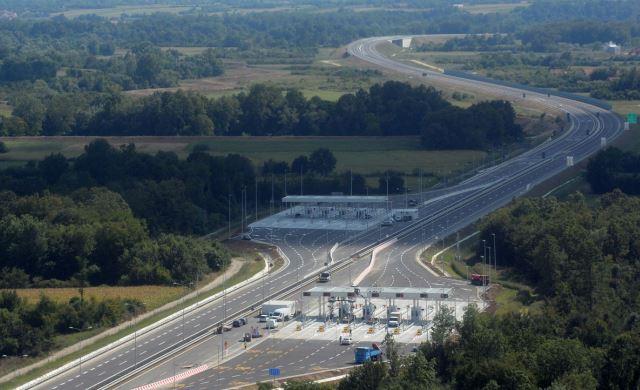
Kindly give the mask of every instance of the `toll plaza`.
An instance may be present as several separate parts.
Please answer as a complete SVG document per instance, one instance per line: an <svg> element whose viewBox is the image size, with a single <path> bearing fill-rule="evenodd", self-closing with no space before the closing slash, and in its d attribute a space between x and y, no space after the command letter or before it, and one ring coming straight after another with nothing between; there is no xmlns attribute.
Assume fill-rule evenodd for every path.
<svg viewBox="0 0 640 390"><path fill-rule="evenodd" d="M317 298L317 311L308 314L322 319L340 322L351 322L359 318L368 324L388 318L390 313L399 312L402 320L417 324L422 324L429 320L430 311L437 310L442 302L446 302L452 295L452 288L423 288L401 287L359 287L317 286L303 292L303 297Z"/></svg>
<svg viewBox="0 0 640 390"><path fill-rule="evenodd" d="M365 230L380 223L391 215L389 199L387 196L310 195L290 195L282 198L281 203L282 211L251 224L251 228L288 228L342 230Z"/></svg>

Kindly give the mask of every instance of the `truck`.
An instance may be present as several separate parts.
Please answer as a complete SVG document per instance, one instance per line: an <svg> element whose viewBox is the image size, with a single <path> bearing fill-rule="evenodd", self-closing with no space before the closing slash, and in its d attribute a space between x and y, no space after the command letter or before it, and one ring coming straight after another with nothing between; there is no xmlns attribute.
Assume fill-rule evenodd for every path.
<svg viewBox="0 0 640 390"><path fill-rule="evenodd" d="M367 361L376 361L381 358L382 352L377 344L373 343L371 347L357 347L355 350L355 364L362 364Z"/></svg>
<svg viewBox="0 0 640 390"><path fill-rule="evenodd" d="M471 274L471 284L479 286L483 286L488 284L489 279L488 275L478 274Z"/></svg>
<svg viewBox="0 0 640 390"><path fill-rule="evenodd" d="M392 311L394 312L390 312L388 317L387 326L392 328L397 327L401 324L402 318L402 313L399 311Z"/></svg>
<svg viewBox="0 0 640 390"><path fill-rule="evenodd" d="M261 309L261 314L270 316L270 317L274 316L281 317L286 320L296 315L296 301L273 300L264 303Z"/></svg>

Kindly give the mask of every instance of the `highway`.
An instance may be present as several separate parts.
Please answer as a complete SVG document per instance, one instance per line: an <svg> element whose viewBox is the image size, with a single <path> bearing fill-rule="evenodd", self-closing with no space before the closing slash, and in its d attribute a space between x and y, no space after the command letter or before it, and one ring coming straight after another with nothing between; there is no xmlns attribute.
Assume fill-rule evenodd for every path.
<svg viewBox="0 0 640 390"><path fill-rule="evenodd" d="M225 297L188 312L183 316L116 348L33 387L44 389L94 389L111 387L136 370L141 372L130 382L126 382L122 388L161 379L160 373L176 372L174 359L166 359L191 340L202 333L203 340L186 349L179 357L179 361L199 364L213 359L212 344L221 345L223 341L219 335L212 336L209 329L225 319L245 314L278 291L293 291L300 282L317 273L327 260L330 248L336 243L341 243L332 256L337 263L350 262L352 255L395 236L400 239L381 253L372 271L359 285L398 286L453 286L457 299L467 299L476 295L475 290L464 283L440 278L428 272L415 261L415 255L425 246L470 224L566 168L566 156L573 156L576 163L597 151L601 146L601 137L611 140L622 131L622 121L609 111L577 101L526 91L527 98L550 109L567 112L571 126L561 135L521 155L480 173L458 185L425 193L421 196L425 203L420 206L420 219L411 223L397 223L390 227L374 227L363 233L319 230L261 229L252 232L255 238L278 246L287 258L287 264L254 284L230 293ZM375 47L391 37L362 39L348 46L350 54L373 65L416 78L426 77L424 81L435 80L455 87L481 89L487 94L513 100L522 99L523 90L453 77L392 60L379 53ZM226 388L241 374L245 382L264 378L264 370L244 365L244 369L218 380L215 387ZM342 270L332 283L346 285L367 266L364 260L357 260ZM283 362L271 361L274 366L290 364L287 359L303 359L308 347L304 346L297 352L283 355ZM316 354L306 366L326 366L327 355ZM209 369L186 382L200 384L213 374ZM396 204L404 204L404 195L393 198ZM285 342L283 352L293 347ZM235 357L241 362L244 356Z"/></svg>

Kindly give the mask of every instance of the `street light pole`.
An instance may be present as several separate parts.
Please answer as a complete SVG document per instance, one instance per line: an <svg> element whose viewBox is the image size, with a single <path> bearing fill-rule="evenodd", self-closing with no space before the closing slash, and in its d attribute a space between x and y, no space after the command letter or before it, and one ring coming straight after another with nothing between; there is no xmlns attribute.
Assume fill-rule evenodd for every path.
<svg viewBox="0 0 640 390"><path fill-rule="evenodd" d="M492 233L493 239L494 257L494 272L496 279L497 277L497 254L496 241L496 237L495 233Z"/></svg>
<svg viewBox="0 0 640 390"><path fill-rule="evenodd" d="M484 275L486 275L486 258L487 260L486 253L486 244L484 239L482 240L483 248L483 254L484 252L483 261L483 265ZM483 279L483 286L485 286L484 276Z"/></svg>

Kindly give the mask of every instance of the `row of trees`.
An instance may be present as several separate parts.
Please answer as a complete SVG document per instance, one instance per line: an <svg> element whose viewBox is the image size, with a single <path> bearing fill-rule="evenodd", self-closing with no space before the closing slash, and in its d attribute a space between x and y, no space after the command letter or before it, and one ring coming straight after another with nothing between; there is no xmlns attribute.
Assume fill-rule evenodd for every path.
<svg viewBox="0 0 640 390"><path fill-rule="evenodd" d="M154 238L150 236L144 222L134 216L130 208L120 195L105 189L93 188L74 191L68 196L48 194L19 197L12 192L0 192L0 288L13 288L35 286L52 286L96 284L168 284L195 280L198 276L223 268L229 261L229 254L216 243L206 240L168 234L161 234ZM54 176L59 175L50 160L39 167L42 171Z"/></svg>
<svg viewBox="0 0 640 390"><path fill-rule="evenodd" d="M0 353L3 357L12 356L35 356L56 347L55 336L105 326L112 326L137 314L144 311L144 305L137 300L109 299L98 301L93 298L86 300L80 297L74 297L65 303L57 303L43 295L36 303L30 303L26 299L19 297L15 291L0 291Z"/></svg>
<svg viewBox="0 0 640 390"><path fill-rule="evenodd" d="M175 49L163 50L146 42L135 45L123 55L101 58L92 53L98 49L93 48L94 40L87 45L86 52L75 50L70 57L61 56L57 53L38 51L28 55L18 52L3 59L0 68L0 82L17 82L41 80L49 81L52 87L65 91L83 91L106 92L112 90L128 90L144 88L169 87L178 85L178 80L217 76L223 73L222 63L213 49L206 49L201 54L185 55ZM58 71L65 66L64 75L58 75ZM55 77L58 82L51 82Z"/></svg>
<svg viewBox="0 0 640 390"><path fill-rule="evenodd" d="M414 87L405 83L389 81L381 85L374 85L368 91L360 90L354 94L344 94L336 103L315 98L306 99L299 90L284 91L279 88L257 83L246 93L213 99L191 92L159 93L140 99L132 99L120 94L114 94L87 104L70 97L54 97L45 108L35 99L18 99L15 104L14 119L4 121L0 133L7 135L35 134L54 135L213 135L311 135L378 136L423 135L423 146L432 149L469 148L474 149L513 142L521 138L521 129L515 122L515 113L509 102L499 101L476 104L467 109L453 108L434 88L422 86Z"/></svg>
<svg viewBox="0 0 640 390"><path fill-rule="evenodd" d="M21 196L49 192L68 194L87 188L102 186L118 193L122 198L112 194L122 205L116 209L131 210L134 216L145 221L133 220L138 236L148 229L152 236L169 233L202 235L221 227L227 223L229 201L234 216L239 214L242 189L248 189L253 193L257 184L259 206L268 205L272 195L276 199L284 195L284 172L290 172L288 194L296 193L300 177L292 178L302 173L304 193L328 194L336 191L349 192L352 187L355 194L364 194L369 191L364 177L357 174L333 174L336 162L332 153L325 149L319 149L310 154L297 157L290 163L270 160L258 168L248 159L239 155L212 156L197 145L185 161L172 152L159 152L155 155L139 153L132 144L117 149L104 140L96 140L87 146L83 154L72 161L59 154L51 155L39 162L0 171L0 190L11 191ZM404 192L404 181L400 172L389 172L381 175L379 191L386 193L386 182L388 177L390 193ZM256 207L251 196L251 208ZM136 253L129 251L129 256Z"/></svg>

